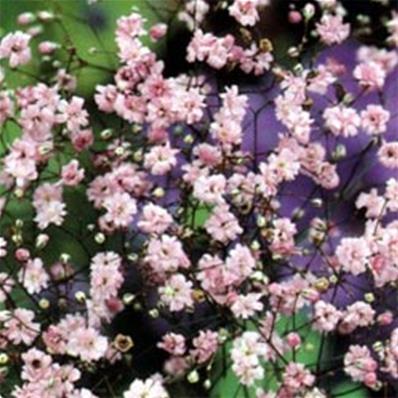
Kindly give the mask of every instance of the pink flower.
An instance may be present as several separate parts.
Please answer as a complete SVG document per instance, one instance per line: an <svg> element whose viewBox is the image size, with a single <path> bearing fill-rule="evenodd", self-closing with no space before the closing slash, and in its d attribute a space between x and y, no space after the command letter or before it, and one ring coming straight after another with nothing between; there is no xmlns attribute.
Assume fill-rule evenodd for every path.
<svg viewBox="0 0 398 398"><path fill-rule="evenodd" d="M0 92L0 125L4 123L9 117L13 115L14 109L13 103L10 97L7 93L3 92Z"/></svg>
<svg viewBox="0 0 398 398"><path fill-rule="evenodd" d="M398 169L398 142L384 142L380 148L378 152L378 157L379 159L381 164L386 167L392 169Z"/></svg>
<svg viewBox="0 0 398 398"><path fill-rule="evenodd" d="M148 233L157 234L159 235L166 231L173 221L172 216L163 208L152 203L149 203L143 208L142 215L139 222L138 221L138 226L143 232Z"/></svg>
<svg viewBox="0 0 398 398"><path fill-rule="evenodd" d="M125 40L134 39L138 36L145 34L144 25L145 21L140 14L136 13L132 13L128 16L124 16L120 17L117 21L116 36L118 42Z"/></svg>
<svg viewBox="0 0 398 398"><path fill-rule="evenodd" d="M64 100L59 103L58 108L60 115L58 115L58 123L66 123L67 128L72 132L80 130L82 128L87 126L88 122L88 115L87 111L83 107L84 103L84 99L79 97L73 96L69 103Z"/></svg>
<svg viewBox="0 0 398 398"><path fill-rule="evenodd" d="M206 222L204 226L208 234L215 240L224 243L234 240L237 236L243 232L243 230L240 226L238 221L234 215L229 211L229 205L217 205L211 215Z"/></svg>
<svg viewBox="0 0 398 398"><path fill-rule="evenodd" d="M118 291L124 280L121 270L121 260L120 256L112 252L98 253L93 258L91 264L90 293L92 298L98 303L103 303L111 298L117 297Z"/></svg>
<svg viewBox="0 0 398 398"><path fill-rule="evenodd" d="M166 281L165 285L159 288L160 300L168 307L171 312L175 312L180 311L188 307L192 307L194 303L192 296L192 289L193 285L191 281L187 281L183 274L174 274Z"/></svg>
<svg viewBox="0 0 398 398"><path fill-rule="evenodd" d="M152 26L149 31L149 35L152 41L157 41L166 35L168 27L167 24L163 23L159 23Z"/></svg>
<svg viewBox="0 0 398 398"><path fill-rule="evenodd" d="M388 200L387 204L387 208L391 211L398 211L398 180L393 178L388 179L386 185L385 198Z"/></svg>
<svg viewBox="0 0 398 398"><path fill-rule="evenodd" d="M107 212L102 219L104 223L112 228L125 228L129 226L132 221L133 217L137 212L136 201L130 195L126 193L117 192L112 195L108 196L104 201L103 206Z"/></svg>
<svg viewBox="0 0 398 398"><path fill-rule="evenodd" d="M343 333L350 333L358 327L364 327L372 325L374 322L375 312L372 307L368 304L364 302L359 301L347 307L347 310L343 313L341 325L339 327L339 331Z"/></svg>
<svg viewBox="0 0 398 398"><path fill-rule="evenodd" d="M225 263L226 270L233 275L237 282L242 282L251 275L254 270L256 266L256 261L248 247L238 243L229 253Z"/></svg>
<svg viewBox="0 0 398 398"><path fill-rule="evenodd" d="M364 238L343 238L340 243L336 250L336 255L339 262L344 270L354 275L358 275L366 271L366 266L368 262L371 252L368 244Z"/></svg>
<svg viewBox="0 0 398 398"><path fill-rule="evenodd" d="M185 354L186 350L185 338L183 335L179 334L172 333L168 333L163 336L162 341L156 345L160 348L163 349L169 353L176 356L181 356Z"/></svg>
<svg viewBox="0 0 398 398"><path fill-rule="evenodd" d="M241 25L246 26L254 26L259 19L259 15L257 9L260 4L259 0L235 0L229 8L228 8L230 15L234 17Z"/></svg>
<svg viewBox="0 0 398 398"><path fill-rule="evenodd" d="M20 271L18 275L19 276L19 280L30 294L39 293L48 286L49 278L48 274L44 268L42 260L39 258L35 258L31 260L28 260L24 267Z"/></svg>
<svg viewBox="0 0 398 398"><path fill-rule="evenodd" d="M3 303L8 297L8 295L12 290L15 284L15 282L12 277L10 277L7 273L3 272L0 272L0 283L1 287L0 292L0 303Z"/></svg>
<svg viewBox="0 0 398 398"><path fill-rule="evenodd" d="M325 120L325 127L329 129L334 135L339 136L348 137L357 135L358 129L360 125L361 120L355 109L342 106L327 107L325 111L324 110L323 116Z"/></svg>
<svg viewBox="0 0 398 398"><path fill-rule="evenodd" d="M37 222L40 229L46 229L50 224L61 225L64 221L64 217L66 214L65 205L62 201L62 186L48 183L44 183L35 190L33 198L33 204L37 213L35 220Z"/></svg>
<svg viewBox="0 0 398 398"><path fill-rule="evenodd" d="M225 192L226 186L226 181L225 177L221 174L215 174L217 175L205 176L200 176L194 183L194 188L193 193L194 197L198 199L202 202L208 204L220 204L224 202L223 196Z"/></svg>
<svg viewBox="0 0 398 398"><path fill-rule="evenodd" d="M377 194L377 189L373 188L370 193L366 193L362 192L356 200L355 204L358 209L366 208L366 217L371 218L378 218L382 217L385 212L385 199Z"/></svg>
<svg viewBox="0 0 398 398"><path fill-rule="evenodd" d="M91 129L83 129L85 130L81 130L73 131L70 136L72 144L74 148L77 152L80 152L86 149L92 145L94 141L94 137L93 133Z"/></svg>
<svg viewBox="0 0 398 398"><path fill-rule="evenodd" d="M324 332L330 332L334 330L341 317L342 313L336 309L333 305L325 302L321 300L316 303L314 307L314 327L318 330Z"/></svg>
<svg viewBox="0 0 398 398"><path fill-rule="evenodd" d="M320 37L321 41L327 45L339 44L345 40L348 36L350 32L350 24L344 24L342 16L329 14L324 14L321 19L320 23L316 23L316 30Z"/></svg>
<svg viewBox="0 0 398 398"><path fill-rule="evenodd" d="M354 78L358 80L360 85L365 88L372 89L381 89L385 83L386 73L380 64L375 62L365 62L356 66L353 72Z"/></svg>
<svg viewBox="0 0 398 398"><path fill-rule="evenodd" d="M349 349L348 353L344 356L344 371L355 381L363 382L370 387L374 386L377 380L376 371L378 366L376 361L372 358L369 350L366 346L352 345Z"/></svg>
<svg viewBox="0 0 398 398"><path fill-rule="evenodd" d="M32 348L20 356L24 363L21 375L22 379L26 380L30 382L37 382L44 379L48 378L52 373L50 368L52 363L52 359L50 355L48 355L41 351L35 348Z"/></svg>
<svg viewBox="0 0 398 398"><path fill-rule="evenodd" d="M163 386L161 378L160 378L155 375L143 381L137 378L133 382L123 396L125 398L169 398L169 395L166 390Z"/></svg>
<svg viewBox="0 0 398 398"><path fill-rule="evenodd" d="M164 234L159 238L154 238L150 240L148 245L147 254L144 261L149 264L156 274L163 274L166 272L172 272L176 271L180 268L187 268L190 266L190 262L184 251L182 244L177 238Z"/></svg>
<svg viewBox="0 0 398 398"><path fill-rule="evenodd" d="M271 244L270 248L275 255L284 255L293 254L295 247L294 236L297 231L295 224L286 218L280 218L282 219L277 219L273 222L274 226L273 232L271 240Z"/></svg>
<svg viewBox="0 0 398 398"><path fill-rule="evenodd" d="M40 331L40 324L33 322L34 316L34 312L30 310L21 308L15 309L10 318L4 324L5 329L3 332L7 338L13 342L13 344L21 344L30 345L36 338Z"/></svg>
<svg viewBox="0 0 398 398"><path fill-rule="evenodd" d="M61 176L63 184L64 184L68 186L75 186L77 185L83 180L84 176L84 169L79 169L79 164L78 160L74 159L73 159L66 165L62 167Z"/></svg>
<svg viewBox="0 0 398 398"><path fill-rule="evenodd" d="M9 59L9 64L12 69L20 65L23 65L29 62L31 58L31 51L29 47L29 43L31 36L27 34L20 31L16 31L15 33L9 33L1 40L0 45L0 59L7 58Z"/></svg>
<svg viewBox="0 0 398 398"><path fill-rule="evenodd" d="M371 105L373 104L367 106L365 110L362 111L360 115L361 117L361 121L362 127L365 131L367 133L371 135L378 135L386 132L387 128L387 124L390 118L390 113L381 106L379 105Z"/></svg>
<svg viewBox="0 0 398 398"><path fill-rule="evenodd" d="M238 295L234 300L233 298L233 303L231 307L232 312L236 318L247 319L255 315L256 311L261 311L264 307L262 302L260 301L262 294L256 293L250 293L246 295Z"/></svg>
<svg viewBox="0 0 398 398"><path fill-rule="evenodd" d="M218 348L219 344L218 333L210 330L201 330L198 336L193 339L192 342L194 348L190 352L195 359L198 364L202 364L208 361L216 352Z"/></svg>
<svg viewBox="0 0 398 398"><path fill-rule="evenodd" d="M104 111L102 112L110 113L114 111L114 104L117 97L117 90L116 86L112 85L103 86L97 85L95 90L99 93L94 96L96 104L98 105L99 110Z"/></svg>
<svg viewBox="0 0 398 398"><path fill-rule="evenodd" d="M153 175L163 175L169 172L177 163L176 155L180 150L171 148L168 142L165 145L153 147L145 156L144 163L145 167L148 168Z"/></svg>
<svg viewBox="0 0 398 398"><path fill-rule="evenodd" d="M241 336L234 339L231 353L231 357L233 362L232 369L239 379L241 383L248 386L253 385L255 381L263 379L264 375L264 368L259 359L266 356L268 351L268 348L266 344L262 339L259 333L252 331L246 331Z"/></svg>
<svg viewBox="0 0 398 398"><path fill-rule="evenodd" d="M98 360L102 358L105 354L108 347L108 342L106 338L102 336L93 328L88 328L82 327L76 329L69 335L67 345L67 353L72 356L81 358L81 360L89 362Z"/></svg>
<svg viewBox="0 0 398 398"><path fill-rule="evenodd" d="M41 54L46 55L54 53L59 47L60 46L56 43L51 41L44 41L39 44L38 49Z"/></svg>
<svg viewBox="0 0 398 398"><path fill-rule="evenodd" d="M305 369L304 365L299 363L290 362L286 367L283 376L283 386L290 392L294 393L298 391L302 391L304 389L312 386L315 382L315 378L309 370Z"/></svg>

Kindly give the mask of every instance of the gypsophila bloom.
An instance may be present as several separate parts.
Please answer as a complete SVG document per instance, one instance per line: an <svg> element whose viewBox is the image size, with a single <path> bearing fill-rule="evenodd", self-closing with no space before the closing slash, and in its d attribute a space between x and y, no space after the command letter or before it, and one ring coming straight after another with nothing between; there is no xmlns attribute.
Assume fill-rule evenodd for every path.
<svg viewBox="0 0 398 398"><path fill-rule="evenodd" d="M161 7L149 0L156 13L146 20L139 8L117 18L105 1L87 9L87 18L74 18L60 1L35 12L28 4L17 18L18 30L0 32L0 396L19 398L94 398L114 396L129 398L167 398L173 396L238 396L262 398L323 398L349 394L395 396L398 373L397 283L398 279L398 153L396 100L398 21L393 1L369 1L366 5L336 0L289 1L281 7L277 0L189 0ZM108 30L98 33L91 22L98 17L108 26L114 26L114 48L109 47ZM94 33L79 41L77 24Z"/></svg>

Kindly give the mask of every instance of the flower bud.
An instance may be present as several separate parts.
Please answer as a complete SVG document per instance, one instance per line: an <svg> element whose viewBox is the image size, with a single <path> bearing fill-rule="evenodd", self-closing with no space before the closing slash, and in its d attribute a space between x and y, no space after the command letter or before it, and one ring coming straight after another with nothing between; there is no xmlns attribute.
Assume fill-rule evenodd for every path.
<svg viewBox="0 0 398 398"><path fill-rule="evenodd" d="M49 235L45 234L39 234L36 239L35 246L39 250L44 248L47 244L49 240Z"/></svg>
<svg viewBox="0 0 398 398"><path fill-rule="evenodd" d="M27 25L33 23L36 19L35 15L33 13L29 12L25 12L20 14L19 14L17 18L17 23L20 25Z"/></svg>
<svg viewBox="0 0 398 398"><path fill-rule="evenodd" d="M28 249L22 248L20 248L15 251L15 257L17 261L21 262L25 262L30 259L30 253Z"/></svg>
<svg viewBox="0 0 398 398"><path fill-rule="evenodd" d="M187 378L188 382L193 384L198 382L199 380L199 372L198 374L197 370L192 370L187 376Z"/></svg>
<svg viewBox="0 0 398 398"><path fill-rule="evenodd" d="M303 11L303 15L304 17L307 21L311 19L315 14L315 8L313 4L309 3L308 3L304 6Z"/></svg>
<svg viewBox="0 0 398 398"><path fill-rule="evenodd" d="M0 365L6 365L8 363L9 359L8 355L5 353L0 353Z"/></svg>
<svg viewBox="0 0 398 398"><path fill-rule="evenodd" d="M49 300L45 298L41 298L39 301L39 307L44 310L48 309L50 306L50 302Z"/></svg>

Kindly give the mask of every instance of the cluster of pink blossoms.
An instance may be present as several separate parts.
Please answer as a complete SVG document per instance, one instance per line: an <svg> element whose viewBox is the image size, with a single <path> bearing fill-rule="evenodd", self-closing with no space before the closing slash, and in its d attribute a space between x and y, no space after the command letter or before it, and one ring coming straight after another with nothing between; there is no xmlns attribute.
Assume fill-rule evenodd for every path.
<svg viewBox="0 0 398 398"><path fill-rule="evenodd" d="M51 12L25 13L17 18L22 30L6 34L0 41L0 59L5 59L5 73L0 69L0 304L0 380L6 395L18 398L90 398L114 396L115 391L125 398L165 398L173 396L173 386L187 383L211 392L229 368L245 395L252 391L259 398L328 398L336 375L369 389L390 391L398 376L398 332L396 300L390 297L398 283L398 115L386 93L397 76L398 14L383 4L385 37L383 48L353 41L356 25L347 22L347 10L336 0L292 2L286 19L293 25L304 25L302 40L286 52L295 66L282 62L270 39L261 35L262 16L272 7L272 0L187 1L176 10L191 33L189 44L183 48L187 64L186 73L170 76L165 63L146 43L167 39L169 26L161 22L150 27L137 11L118 19L115 33L119 67L111 71L113 80L96 86L94 116L76 91L78 80L72 71L83 67L102 68L82 58L67 35L67 45L42 40L30 23L60 24L68 36L62 17ZM7 86L7 74L28 72L21 68L32 60L32 52L55 59L62 50L70 55L68 66L56 68L48 79L14 89ZM120 319L131 313L143 315L132 327L157 338L152 347L161 359L150 372L140 369L141 340L134 341L129 329L120 326ZM213 13L221 13L234 28L221 34L210 29L206 19ZM331 48L348 44L356 59L352 69L332 53ZM317 337L315 362L303 360L309 334ZM335 339L344 341L337 353L324 348ZM375 168L383 177L373 184L369 173ZM225 86L217 79L223 72L231 78ZM309 55L312 46L321 48L320 55Z"/></svg>

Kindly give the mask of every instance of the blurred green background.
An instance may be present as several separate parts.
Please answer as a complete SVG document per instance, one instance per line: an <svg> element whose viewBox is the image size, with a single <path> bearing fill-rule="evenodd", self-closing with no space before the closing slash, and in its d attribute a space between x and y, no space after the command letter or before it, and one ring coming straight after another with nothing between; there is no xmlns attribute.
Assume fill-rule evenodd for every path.
<svg viewBox="0 0 398 398"><path fill-rule="evenodd" d="M115 54L116 48L114 40L114 32L117 18L123 15L128 15L134 8L147 19L148 26L155 21L166 19L170 16L170 11L176 7L176 3L171 0L102 0L90 6L86 0L0 0L0 34L21 29L16 22L18 15L24 12L30 12L35 13L39 11L46 10L63 16L62 20L65 30L56 22L42 24L43 32L33 39L33 49L41 40L51 40L68 46L69 44L65 37L66 32L81 58L95 64L108 69L116 69L117 61ZM77 71L78 83L77 95L88 96L92 93L95 84L104 83L111 80L111 74L91 67L85 67ZM32 79L18 72L8 73L7 80L8 84L12 86L30 83ZM37 71L38 66L42 73L46 73L52 65L40 62L39 56L35 52L35 60L29 65L19 69L26 71ZM59 53L57 59L68 56ZM93 54L92 48L98 50ZM39 26L34 23L29 26ZM153 43L145 43L149 44L153 47Z"/></svg>

